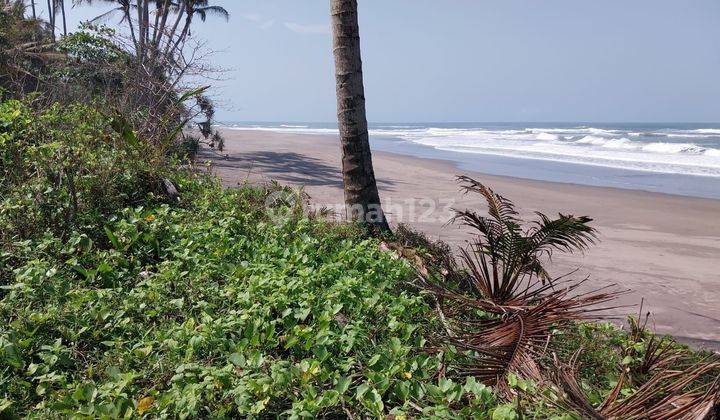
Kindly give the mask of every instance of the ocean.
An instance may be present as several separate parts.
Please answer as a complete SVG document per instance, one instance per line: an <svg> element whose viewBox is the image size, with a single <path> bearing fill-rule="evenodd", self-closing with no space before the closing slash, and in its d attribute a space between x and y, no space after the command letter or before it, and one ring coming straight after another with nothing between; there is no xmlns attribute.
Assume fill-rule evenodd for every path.
<svg viewBox="0 0 720 420"><path fill-rule="evenodd" d="M395 123L391 124L370 124L369 128L373 150L387 151L421 157L449 160L458 164L460 168L491 174L550 181L631 189L720 199L720 124L639 124L525 123ZM337 135L336 124L310 123L229 123L222 124L228 129L257 130L306 134Z"/></svg>

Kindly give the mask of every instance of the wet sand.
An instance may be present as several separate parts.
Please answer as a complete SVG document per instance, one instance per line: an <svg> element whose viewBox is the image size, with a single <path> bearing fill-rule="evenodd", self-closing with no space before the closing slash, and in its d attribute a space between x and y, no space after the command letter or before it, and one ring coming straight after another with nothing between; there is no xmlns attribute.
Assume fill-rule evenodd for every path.
<svg viewBox="0 0 720 420"><path fill-rule="evenodd" d="M451 214L450 208L484 208L481 198L461 195L455 180L456 175L464 174L475 178L516 203L523 216L532 216L532 212L539 211L552 215L558 212L592 216L601 241L583 255L555 255L550 271L560 275L579 267L576 277L589 275L593 288L615 283L632 291L619 299L620 304L637 305L644 297L644 308L654 314L654 327L660 333L672 334L680 340L697 346L720 350L720 201L647 192L520 179L459 170L452 162L414 157L384 152L373 152L374 165L384 209L393 223L404 222L434 238L462 247L470 237L467 230L445 225ZM199 160L211 160L215 171L227 186L276 180L280 183L303 186L315 205L333 208L341 215L343 201L339 143L336 137L252 131L223 130L227 148L220 154L204 148ZM635 307L624 309L628 313L638 313Z"/></svg>

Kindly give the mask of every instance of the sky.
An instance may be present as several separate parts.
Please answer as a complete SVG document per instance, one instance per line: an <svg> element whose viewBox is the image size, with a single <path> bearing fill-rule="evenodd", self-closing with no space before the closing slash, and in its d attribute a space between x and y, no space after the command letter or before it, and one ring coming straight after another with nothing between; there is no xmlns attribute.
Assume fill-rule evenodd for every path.
<svg viewBox="0 0 720 420"><path fill-rule="evenodd" d="M720 0L358 0L368 119L372 122L720 122ZM329 0L215 0L230 12L230 22L211 16L205 24L198 25L193 35L204 38L215 52L211 63L225 70L221 81L215 82L213 94L219 106L218 121L330 122L336 119L334 75L329 17ZM82 7L69 11L72 23L98 14L108 6Z"/></svg>

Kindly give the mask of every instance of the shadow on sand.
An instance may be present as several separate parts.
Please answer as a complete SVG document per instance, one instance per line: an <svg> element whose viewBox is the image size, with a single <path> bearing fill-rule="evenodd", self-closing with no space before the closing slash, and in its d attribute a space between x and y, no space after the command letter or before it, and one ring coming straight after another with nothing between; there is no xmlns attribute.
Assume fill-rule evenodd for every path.
<svg viewBox="0 0 720 420"><path fill-rule="evenodd" d="M339 188L343 188L341 171L339 167L328 165L321 160L298 153L292 152L280 152L262 151L233 154L226 157L205 149L199 153L200 160L211 160L216 171L224 180L230 181L234 184L240 183L254 173L261 174L268 178L282 182L308 186L331 186ZM393 190L394 182L378 179L377 183L379 188L386 190Z"/></svg>

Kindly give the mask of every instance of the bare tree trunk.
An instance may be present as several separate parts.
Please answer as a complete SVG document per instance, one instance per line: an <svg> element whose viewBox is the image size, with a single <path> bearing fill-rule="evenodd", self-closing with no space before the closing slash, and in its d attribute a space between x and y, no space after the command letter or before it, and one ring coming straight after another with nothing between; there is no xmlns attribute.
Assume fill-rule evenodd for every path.
<svg viewBox="0 0 720 420"><path fill-rule="evenodd" d="M149 28L150 26L149 12L150 6L150 0L143 0L144 5L143 6L143 16L144 28L145 32L144 35L146 50L149 48L150 40L149 34L150 34ZM147 56L147 51L146 54Z"/></svg>
<svg viewBox="0 0 720 420"><path fill-rule="evenodd" d="M37 18L35 3L35 0L31 0L31 5L33 20L36 20Z"/></svg>
<svg viewBox="0 0 720 420"><path fill-rule="evenodd" d="M342 153L342 167L346 208L348 219L370 224L383 230L389 230L388 224L380 205L379 195L374 174L367 126L357 10L357 0L331 0L331 18L333 34L333 49L335 64L338 123Z"/></svg>
<svg viewBox="0 0 720 420"><path fill-rule="evenodd" d="M180 35L172 47L170 51L170 55L168 58L172 57L176 50L180 47L180 52L182 52L182 46L189 32L190 27L192 23L194 12L191 4L188 4L186 8L186 17L184 26L182 31Z"/></svg>
<svg viewBox="0 0 720 420"><path fill-rule="evenodd" d="M165 6L166 1L160 2L156 0L155 5L156 5L155 10L154 24L152 30L152 38L151 45L152 45L151 52L154 56L155 45L158 38L158 32L160 25L160 20L162 16Z"/></svg>
<svg viewBox="0 0 720 420"><path fill-rule="evenodd" d="M130 7L129 2L123 2L122 5L124 13L125 19L128 23L128 25L135 48L136 52L136 56L140 57L139 56L139 43L135 33L134 26L130 12Z"/></svg>

